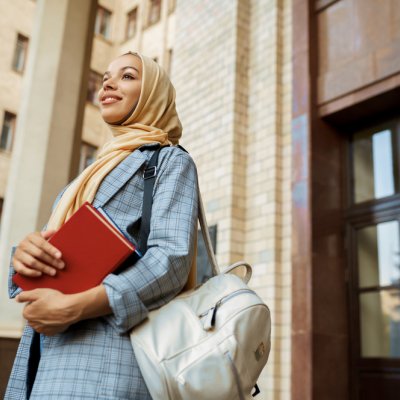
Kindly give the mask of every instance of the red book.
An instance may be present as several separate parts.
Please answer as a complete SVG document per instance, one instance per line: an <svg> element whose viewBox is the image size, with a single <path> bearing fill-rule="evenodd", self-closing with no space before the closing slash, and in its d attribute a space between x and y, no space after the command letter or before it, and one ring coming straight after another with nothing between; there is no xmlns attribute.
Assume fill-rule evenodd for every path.
<svg viewBox="0 0 400 400"><path fill-rule="evenodd" d="M99 285L107 275L120 266L130 255L139 254L136 249L108 219L89 203L85 202L48 241L61 251L65 266L62 270L58 270L55 276L43 274L39 277L27 277L17 273L13 277L14 283L24 290L30 290L38 288L50 288L58 290L65 294L69 294L81 292Z"/></svg>

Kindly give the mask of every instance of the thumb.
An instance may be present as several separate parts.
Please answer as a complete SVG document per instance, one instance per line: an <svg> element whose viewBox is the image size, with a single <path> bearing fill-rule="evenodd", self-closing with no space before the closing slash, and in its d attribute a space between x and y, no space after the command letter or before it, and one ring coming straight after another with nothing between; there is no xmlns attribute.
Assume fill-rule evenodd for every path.
<svg viewBox="0 0 400 400"><path fill-rule="evenodd" d="M24 291L17 295L15 299L18 303L31 302L37 300L39 296L36 290L32 290L30 291Z"/></svg>
<svg viewBox="0 0 400 400"><path fill-rule="evenodd" d="M52 236L53 236L56 231L57 230L52 229L51 230L47 230L43 231L40 233L43 238L47 240Z"/></svg>

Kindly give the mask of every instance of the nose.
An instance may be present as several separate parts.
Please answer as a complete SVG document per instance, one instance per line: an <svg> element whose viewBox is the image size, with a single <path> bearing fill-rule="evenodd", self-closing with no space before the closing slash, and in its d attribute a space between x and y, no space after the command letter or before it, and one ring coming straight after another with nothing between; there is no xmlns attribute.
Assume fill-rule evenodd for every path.
<svg viewBox="0 0 400 400"><path fill-rule="evenodd" d="M111 90L116 89L116 84L114 80L110 77L109 77L103 81L103 89L106 90Z"/></svg>

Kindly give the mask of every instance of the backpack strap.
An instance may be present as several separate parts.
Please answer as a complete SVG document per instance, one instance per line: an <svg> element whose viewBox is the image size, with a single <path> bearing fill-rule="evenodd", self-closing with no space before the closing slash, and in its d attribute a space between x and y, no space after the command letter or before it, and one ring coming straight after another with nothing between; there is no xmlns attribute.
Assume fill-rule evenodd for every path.
<svg viewBox="0 0 400 400"><path fill-rule="evenodd" d="M139 249L144 256L148 248L147 242L150 231L150 224L153 199L153 190L157 174L157 166L159 154L163 147L159 146L155 151L147 165L143 174L144 182L144 190L142 211L142 215L140 225L140 230ZM207 222L205 216L205 212L200 192L198 190L199 200L199 216L198 216L202 232L213 274L216 275L220 273L216 258L212 247L211 240L208 230ZM188 153L181 145L176 146L183 151Z"/></svg>
<svg viewBox="0 0 400 400"><path fill-rule="evenodd" d="M147 164L145 169L143 173L144 185L144 189L142 209L142 214L140 228L140 232L139 249L143 256L147 250L147 244L148 238L150 231L150 223L152 210L153 198L153 191L156 179L157 173L157 169L159 154L162 148L160 145L154 152L151 158Z"/></svg>

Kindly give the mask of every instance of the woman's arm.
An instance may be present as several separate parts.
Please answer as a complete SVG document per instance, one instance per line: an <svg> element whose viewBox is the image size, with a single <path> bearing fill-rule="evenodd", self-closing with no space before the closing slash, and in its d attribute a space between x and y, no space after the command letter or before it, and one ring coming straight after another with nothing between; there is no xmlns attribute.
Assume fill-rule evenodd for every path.
<svg viewBox="0 0 400 400"><path fill-rule="evenodd" d="M148 241L148 249L144 257L140 259L131 267L125 269L118 274L109 274L103 282L106 288L107 294L113 313L104 318L122 335L146 318L149 311L166 303L181 291L187 280L193 258L198 216L198 188L196 167L190 155L177 148L170 147L162 150L160 154L157 180L154 190L152 211Z"/></svg>
<svg viewBox="0 0 400 400"><path fill-rule="evenodd" d="M112 311L109 305L108 299L104 285L99 286L77 294L66 295L56 290L50 289L37 289L20 293L16 298L16 302L27 303L22 314L30 326L38 332L48 335L52 335L62 332L72 324L82 320L103 316L111 313Z"/></svg>
<svg viewBox="0 0 400 400"><path fill-rule="evenodd" d="M30 303L24 308L24 316L32 327L39 332L49 335L61 332L70 325L81 320L103 316L120 333L125 333L140 322L147 316L148 310L162 305L174 297L182 288L186 282L192 261L194 240L197 228L198 196L196 168L190 156L175 148L163 157L153 199L153 208L147 254L134 265L117 275L111 274L107 276L101 285L81 293L69 295L50 289L38 289L17 295L17 301Z"/></svg>

